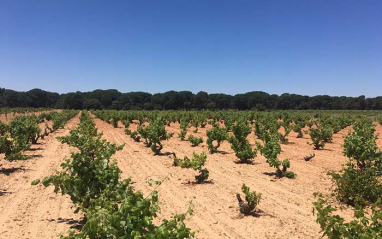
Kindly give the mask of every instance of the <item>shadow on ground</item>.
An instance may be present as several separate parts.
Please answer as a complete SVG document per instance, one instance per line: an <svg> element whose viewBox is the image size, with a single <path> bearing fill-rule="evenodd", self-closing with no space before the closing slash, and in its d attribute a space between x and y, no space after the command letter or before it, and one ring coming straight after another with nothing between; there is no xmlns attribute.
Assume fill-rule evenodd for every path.
<svg viewBox="0 0 382 239"><path fill-rule="evenodd" d="M15 172L22 171L26 171L24 167L14 167L10 168L0 168L0 174L4 174L8 176L13 173Z"/></svg>

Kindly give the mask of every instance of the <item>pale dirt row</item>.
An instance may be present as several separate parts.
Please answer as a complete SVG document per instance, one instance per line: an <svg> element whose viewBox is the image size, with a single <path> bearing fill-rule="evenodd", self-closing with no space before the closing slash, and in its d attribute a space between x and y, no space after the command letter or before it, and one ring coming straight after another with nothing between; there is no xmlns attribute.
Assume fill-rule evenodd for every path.
<svg viewBox="0 0 382 239"><path fill-rule="evenodd" d="M330 193L332 184L326 173L329 170L339 170L346 160L342 153L343 136L349 131L346 129L335 135L333 143L326 146L326 150L315 151L316 157L309 162L304 162L303 157L313 152L312 147L306 144L309 139L308 135L298 140L294 132L289 136L290 144L282 146L282 158L291 158L291 170L298 174L296 179L276 179L268 174L274 172L260 155L255 158L253 165L237 164L234 153L226 141L222 144L220 153L208 154L206 167L210 172L211 184L195 185L187 183L194 181L195 171L172 166L172 159L171 155L154 156L150 149L145 147L142 142L138 143L125 134L123 126L116 128L98 119L94 119L98 129L104 133L104 138L113 143L126 144L123 150L118 152L114 157L122 171L122 178L131 177L135 188L147 194L153 189L147 183L148 179L160 180L170 175L170 180L163 183L158 189L162 209L159 219L168 218L177 213L186 212L189 200L193 201L195 214L187 221L187 225L197 232L198 238L317 238L321 236L320 229L312 213L313 192ZM51 134L34 147L35 151L29 152L36 157L26 161L7 162L0 156L0 196L0 238L58 238L57 234L64 233L72 227L78 225L78 221L82 219L81 215L74 214L70 198L53 192L53 187L31 186L30 181L50 175L59 169L63 159L70 156L72 148L58 142L55 137L69 134L69 128L74 128L79 122L78 115L69 121L65 129ZM242 182L263 195L256 216L240 217L235 194L240 191ZM207 150L206 144L192 148L188 141L181 141L176 136L179 131L179 124L172 124L167 131L175 133L173 138L164 143L163 153L176 153L178 157L191 156L193 151L200 153ZM206 131L210 126L200 130L196 135L202 136L206 142ZM249 139L254 146L255 138L252 133ZM348 217L352 213L348 210L343 214ZM377 125L377 131L382 133L382 128ZM382 141L378 139L378 145L381 146ZM137 125L131 125L132 130Z"/></svg>
<svg viewBox="0 0 382 239"><path fill-rule="evenodd" d="M4 114L0 114L0 121L4 123L8 123L15 117L21 115L29 115L34 114L38 116L39 115L43 113L45 113L52 112L50 111L40 111L36 112L20 113L12 113ZM54 110L51 111L61 112L63 111L60 109L56 109Z"/></svg>
<svg viewBox="0 0 382 239"><path fill-rule="evenodd" d="M194 181L195 171L172 166L172 156L169 154L175 152L178 157L191 156L193 151L200 153L208 150L205 143L193 149L188 141L181 141L177 136L179 129L179 124L172 124L167 130L176 134L169 141L165 142L162 156L154 156L150 149L145 147L143 142L136 143L124 133L124 127L120 124L117 129L98 119L94 119L99 130L104 132L104 138L111 142L119 144L126 144L123 150L118 152L115 156L123 173L123 177L131 177L137 189L149 194L152 189L146 182L151 178L158 180L170 175L170 180L163 183L159 190L159 196L162 212L160 218L167 218L177 213L185 212L189 200L193 201L195 213L187 223L193 230L198 231L197 238L318 238L322 235L319 227L312 212L313 192L320 192L329 194L333 183L325 173L330 170L339 170L346 160L342 153L343 135L347 133L347 128L334 136L333 143L327 145L325 150L315 151L316 157L309 162L304 161L303 157L313 152L312 147L306 143L309 139L308 134L301 139L297 139L295 133L289 134L290 144L282 146L281 158L289 158L291 162L291 170L297 173L297 178L293 180L285 178L277 179L269 175L275 171L269 167L262 156L258 155L255 159L253 165L241 164L235 164L236 158L233 151L228 143L224 142L220 148L221 152L212 155L208 154L206 167L210 172L211 183L200 185L195 185L187 183ZM235 194L241 191L241 183L245 183L252 189L263 194L256 217L251 216L245 217L240 216ZM201 129L195 134L189 129L189 133L202 136L206 142L206 131L210 126L205 129ZM255 145L255 136L251 133L250 142ZM135 129L137 125L131 125L131 129Z"/></svg>
<svg viewBox="0 0 382 239"><path fill-rule="evenodd" d="M53 174L56 170L60 170L60 165L65 157L70 157L71 150L68 146L57 141L55 137L67 135L70 128L74 128L78 124L79 120L78 115L69 121L65 128L50 134L44 139L39 139L39 144L33 146L31 151L26 153L34 156L30 160L9 162L4 160L4 155L0 156L0 197L0 238L58 238L59 233L65 233L72 227L77 225L78 220L82 219L81 215L73 213L72 203L68 197L53 192L53 187L46 188L42 185L32 186L31 181L35 179L42 179L46 176Z"/></svg>

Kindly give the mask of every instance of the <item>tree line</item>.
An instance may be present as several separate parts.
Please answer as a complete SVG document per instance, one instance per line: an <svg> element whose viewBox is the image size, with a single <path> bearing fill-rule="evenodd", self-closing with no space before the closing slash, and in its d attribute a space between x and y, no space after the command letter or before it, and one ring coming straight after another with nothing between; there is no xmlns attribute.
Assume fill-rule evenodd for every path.
<svg viewBox="0 0 382 239"><path fill-rule="evenodd" d="M20 92L3 88L0 88L0 107L18 107L74 109L105 109L128 110L183 110L196 109L200 110L204 109L215 110L233 109L242 110L286 110L290 109L299 110L317 109L322 110L382 110L382 96L371 98L367 98L363 95L358 97L334 96L324 95L310 96L284 93L280 95L257 91L234 95L222 94L208 94L207 92L201 91L195 94L189 91L168 91L164 93L151 94L146 92L134 92L122 93L115 89L105 90L96 90L89 92L73 92L61 94L46 91L39 89L34 89L24 92Z"/></svg>

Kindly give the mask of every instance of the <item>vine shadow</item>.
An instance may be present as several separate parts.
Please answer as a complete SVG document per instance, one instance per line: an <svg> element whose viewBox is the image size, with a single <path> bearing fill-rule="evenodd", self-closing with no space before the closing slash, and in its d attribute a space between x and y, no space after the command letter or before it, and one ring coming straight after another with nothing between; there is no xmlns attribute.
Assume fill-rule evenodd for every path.
<svg viewBox="0 0 382 239"><path fill-rule="evenodd" d="M272 176L277 177L277 173L275 172L264 172L263 174L268 176Z"/></svg>
<svg viewBox="0 0 382 239"><path fill-rule="evenodd" d="M12 194L12 192L4 191L0 191L0 196L2 196L8 194Z"/></svg>
<svg viewBox="0 0 382 239"><path fill-rule="evenodd" d="M276 218L275 216L264 212L263 210L259 209L255 209L255 210L251 212L252 213L246 215L239 213L239 216L237 216L237 219L242 219L242 218L250 216L253 217L259 218L264 216L268 216L272 218Z"/></svg>
<svg viewBox="0 0 382 239"><path fill-rule="evenodd" d="M41 147L37 147L39 148L31 148L26 151L33 151L31 152L35 151L42 150L44 149Z"/></svg>
<svg viewBox="0 0 382 239"><path fill-rule="evenodd" d="M22 166L20 167L4 168L0 168L0 173L5 174L7 176L8 176L13 173L15 172L22 171L23 171L23 172L27 170Z"/></svg>
<svg viewBox="0 0 382 239"><path fill-rule="evenodd" d="M182 184L185 185L193 186L207 184L214 184L213 180L208 180L204 181L202 183L198 183L194 181L183 182Z"/></svg>
<svg viewBox="0 0 382 239"><path fill-rule="evenodd" d="M40 154L35 154L37 155L30 155L31 158L39 158L44 157Z"/></svg>
<svg viewBox="0 0 382 239"><path fill-rule="evenodd" d="M221 150L217 150L216 153L224 155L229 154L228 152Z"/></svg>
<svg viewBox="0 0 382 239"><path fill-rule="evenodd" d="M175 156L177 155L173 152L167 152L163 153L161 152L155 155L156 156Z"/></svg>
<svg viewBox="0 0 382 239"><path fill-rule="evenodd" d="M59 223L64 223L71 226L69 227L72 229L81 230L84 225L85 225L86 221L86 219L85 218L80 220L76 220L72 218L63 218L59 217L57 221ZM55 221L54 219L50 219L51 221Z"/></svg>
<svg viewBox="0 0 382 239"><path fill-rule="evenodd" d="M233 162L236 164L242 164L255 165L256 164L253 160L241 161L240 160L238 161Z"/></svg>

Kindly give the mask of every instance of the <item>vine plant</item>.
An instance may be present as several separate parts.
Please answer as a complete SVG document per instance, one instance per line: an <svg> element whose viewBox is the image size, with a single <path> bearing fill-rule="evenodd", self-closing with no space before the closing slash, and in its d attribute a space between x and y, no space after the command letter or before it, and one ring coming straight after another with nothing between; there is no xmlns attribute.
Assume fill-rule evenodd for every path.
<svg viewBox="0 0 382 239"><path fill-rule="evenodd" d="M281 148L278 140L278 136L276 135L271 135L266 138L269 139L265 141L263 145L261 143L257 142L256 141L257 146L260 151L261 154L266 158L266 162L272 167L276 168L276 176L280 178L285 176L289 178L295 178L296 174L291 171L288 171L288 168L290 168L290 161L289 159L285 159L281 162L278 158L278 156L281 152Z"/></svg>
<svg viewBox="0 0 382 239"><path fill-rule="evenodd" d="M255 157L257 152L256 149L252 149L252 148L248 141L247 137L251 132L251 127L248 126L247 123L241 120L236 123L236 124L231 126L233 134L228 139L228 140L231 144L231 148L235 151L235 155L239 158L241 163L250 163L250 161L249 160L254 158Z"/></svg>
<svg viewBox="0 0 382 239"><path fill-rule="evenodd" d="M58 138L62 142L75 147L79 150L72 153L70 158L61 165L62 171L45 178L42 182L45 186L54 185L56 192L69 195L72 201L77 206L76 213L80 210L85 213L85 223L80 232L72 231L66 236L60 238L74 239L87 238L168 238L181 239L194 237L194 232L185 226L184 221L187 215L192 214L191 207L185 214L177 214L170 220L165 219L160 223L153 223L159 209L158 193L155 189L145 197L142 192L137 192L130 184L131 178L121 180L121 172L115 161L111 161L111 156L117 151L122 149L123 145L118 146L101 139L102 134L98 133L92 120L86 111L82 112L80 125L71 131L69 136ZM32 184L37 184L36 179Z"/></svg>
<svg viewBox="0 0 382 239"><path fill-rule="evenodd" d="M208 148L211 154L215 153L220 146L223 141L228 139L228 135L227 130L225 127L219 127L219 125L215 123L214 123L212 129L207 131L207 136L208 138L206 142L208 146ZM213 142L216 141L216 146L213 145Z"/></svg>
<svg viewBox="0 0 382 239"><path fill-rule="evenodd" d="M204 182L208 179L209 175L209 171L205 168L201 168L203 167L205 163L207 158L207 154L203 151L199 156L197 153L193 152L193 156L191 160L186 156L185 155L184 159L180 159L175 156L174 155L173 162L173 166L179 166L183 168L192 168L199 171L199 175L195 176L196 182L198 183L202 183Z"/></svg>

